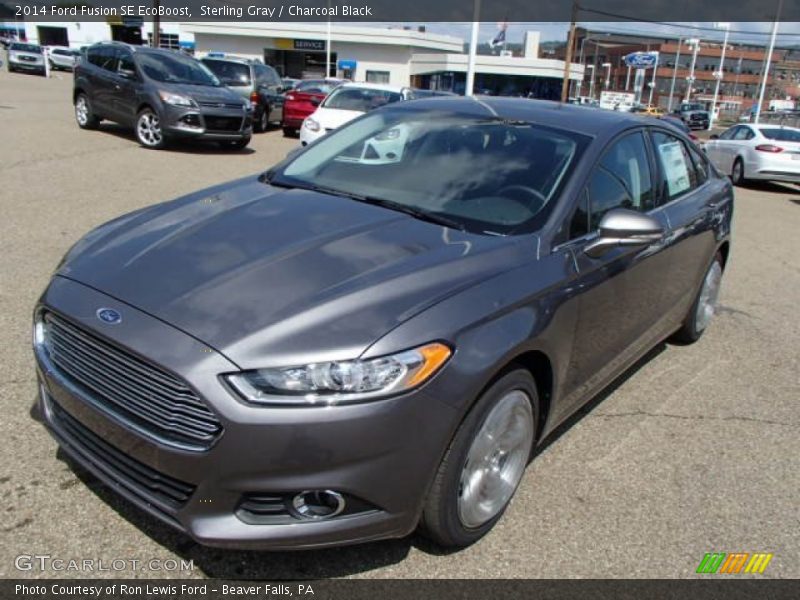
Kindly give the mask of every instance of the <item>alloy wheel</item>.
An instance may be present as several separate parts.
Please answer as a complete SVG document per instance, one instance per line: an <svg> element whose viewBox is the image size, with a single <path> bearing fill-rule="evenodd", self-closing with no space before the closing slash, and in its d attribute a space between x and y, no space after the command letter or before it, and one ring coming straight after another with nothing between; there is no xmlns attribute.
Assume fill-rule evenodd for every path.
<svg viewBox="0 0 800 600"><path fill-rule="evenodd" d="M154 113L150 111L146 111L140 115L137 125L137 131L139 139L147 146L157 146L162 143L163 136L158 116Z"/></svg>
<svg viewBox="0 0 800 600"><path fill-rule="evenodd" d="M527 464L533 442L533 418L530 398L521 390L512 390L501 398L489 413L472 442L460 478L458 505L458 513L461 523L467 528L477 528L489 521L501 512L508 502L519 484Z"/></svg>
<svg viewBox="0 0 800 600"><path fill-rule="evenodd" d="M88 123L88 119L89 111L88 104L85 96L82 95L78 97L75 106L75 111L76 119L80 126L84 126Z"/></svg>

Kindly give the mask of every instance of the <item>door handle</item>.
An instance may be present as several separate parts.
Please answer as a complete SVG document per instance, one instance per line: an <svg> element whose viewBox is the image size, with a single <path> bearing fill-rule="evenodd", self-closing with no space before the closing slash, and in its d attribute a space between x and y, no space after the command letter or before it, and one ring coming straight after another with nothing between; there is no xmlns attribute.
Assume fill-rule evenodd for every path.
<svg viewBox="0 0 800 600"><path fill-rule="evenodd" d="M121 86L118 84L114 84L115 91L116 90L121 90Z"/></svg>

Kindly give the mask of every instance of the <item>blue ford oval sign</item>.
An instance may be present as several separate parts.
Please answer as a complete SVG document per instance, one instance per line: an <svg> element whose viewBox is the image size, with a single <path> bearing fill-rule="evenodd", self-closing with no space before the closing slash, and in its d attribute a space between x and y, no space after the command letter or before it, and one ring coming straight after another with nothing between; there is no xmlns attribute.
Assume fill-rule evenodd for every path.
<svg viewBox="0 0 800 600"><path fill-rule="evenodd" d="M627 54L624 58L625 64L630 67L640 69L653 68L657 63L658 55L654 53L638 52Z"/></svg>
<svg viewBox="0 0 800 600"><path fill-rule="evenodd" d="M99 308L96 313L97 318L107 324L117 324L121 322L122 318L121 314L117 311L113 309L109 308Z"/></svg>

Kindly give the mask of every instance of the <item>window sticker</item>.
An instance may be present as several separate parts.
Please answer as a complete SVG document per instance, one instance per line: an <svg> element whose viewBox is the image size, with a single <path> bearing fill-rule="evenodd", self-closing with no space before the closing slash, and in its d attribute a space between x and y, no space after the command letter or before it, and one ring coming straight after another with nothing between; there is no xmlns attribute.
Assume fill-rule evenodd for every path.
<svg viewBox="0 0 800 600"><path fill-rule="evenodd" d="M658 148L664 170L670 197L677 196L691 187L688 170L681 146L681 143L677 141L657 146Z"/></svg>

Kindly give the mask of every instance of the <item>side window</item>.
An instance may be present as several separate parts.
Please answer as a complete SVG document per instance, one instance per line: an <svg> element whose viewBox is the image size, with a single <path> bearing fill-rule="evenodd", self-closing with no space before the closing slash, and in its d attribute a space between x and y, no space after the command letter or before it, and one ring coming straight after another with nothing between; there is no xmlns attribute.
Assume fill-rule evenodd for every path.
<svg viewBox="0 0 800 600"><path fill-rule="evenodd" d="M697 179L697 186L701 185L707 181L709 176L709 168L705 158L694 148L690 146L689 149L693 161Z"/></svg>
<svg viewBox="0 0 800 600"><path fill-rule="evenodd" d="M589 230L593 231L597 229L603 216L610 210L618 208L631 208L633 203L623 183L615 176L601 167L596 169L590 180L588 188L589 206Z"/></svg>
<svg viewBox="0 0 800 600"><path fill-rule="evenodd" d="M258 87L265 86L269 85L269 81L268 74L266 68L260 65L256 65L253 67L254 71L256 84Z"/></svg>
<svg viewBox="0 0 800 600"><path fill-rule="evenodd" d="M133 55L129 52L121 52L119 58L118 71L136 71L133 59Z"/></svg>
<svg viewBox="0 0 800 600"><path fill-rule="evenodd" d="M577 207L570 222L568 239L575 239L584 236L590 232L589 221L588 194L586 190L582 193Z"/></svg>
<svg viewBox="0 0 800 600"><path fill-rule="evenodd" d="M630 201L630 205L623 208L645 212L655 207L655 196L650 174L648 154L642 133L637 132L626 136L613 144L606 152L600 162L599 167L617 179L624 188Z"/></svg>
<svg viewBox="0 0 800 600"><path fill-rule="evenodd" d="M735 126L730 128L724 132L719 136L719 139L724 140L729 140L733 139L733 136L737 134L738 130L741 129L741 126Z"/></svg>
<svg viewBox="0 0 800 600"><path fill-rule="evenodd" d="M99 47L92 47L87 50L87 58L88 62L96 66L101 67L102 63L101 48Z"/></svg>
<svg viewBox="0 0 800 600"><path fill-rule="evenodd" d="M264 68L267 74L268 82L271 85L281 85L281 80L276 70L269 66L265 66Z"/></svg>
<svg viewBox="0 0 800 600"><path fill-rule="evenodd" d="M754 135L752 131L749 127L739 126L733 135L732 139L738 141L751 139Z"/></svg>
<svg viewBox="0 0 800 600"><path fill-rule="evenodd" d="M668 134L659 131L653 133L655 152L660 164L666 197L664 201L670 201L699 186L697 173L694 164L684 143L680 140Z"/></svg>
<svg viewBox="0 0 800 600"><path fill-rule="evenodd" d="M117 57L117 52L115 48L111 46L104 46L99 49L99 62L98 66L109 71L116 71Z"/></svg>

